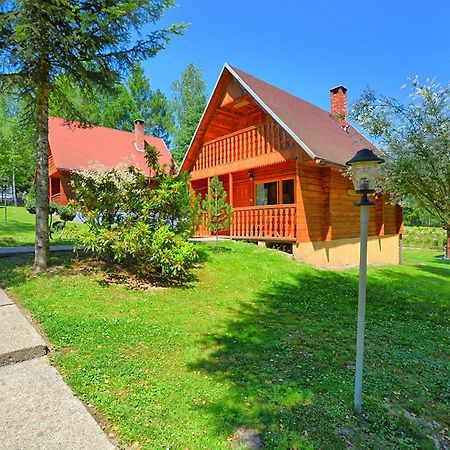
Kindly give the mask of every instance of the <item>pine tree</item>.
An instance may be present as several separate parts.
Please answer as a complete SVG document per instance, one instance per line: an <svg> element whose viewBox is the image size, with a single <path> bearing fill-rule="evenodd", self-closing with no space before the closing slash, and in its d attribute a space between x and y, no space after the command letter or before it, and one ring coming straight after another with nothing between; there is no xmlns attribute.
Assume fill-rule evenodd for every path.
<svg viewBox="0 0 450 450"><path fill-rule="evenodd" d="M129 131L133 130L134 119L139 118L144 120L146 133L153 136L162 138L169 147L173 125L173 116L170 104L163 92L159 90L152 91L149 78L145 75L142 65L138 62L132 67L130 75L125 82L116 84L114 88L105 92L104 89L96 88L84 90L65 77L58 77L58 83L60 88L84 119L91 124ZM72 118L73 111L69 109L56 98L50 102L50 109L51 115L68 119Z"/></svg>
<svg viewBox="0 0 450 450"><path fill-rule="evenodd" d="M144 70L141 64L137 63L132 69L130 76L127 81L127 86L132 98L134 107L132 124L135 118L143 118L146 130L149 135L162 138L165 141L166 145L170 145L170 135L173 129L173 117L171 108L165 94L160 90L152 91L149 78L145 74Z"/></svg>
<svg viewBox="0 0 450 450"><path fill-rule="evenodd" d="M153 56L167 45L172 35L181 33L183 26L173 25L166 29L152 31L146 36L141 35L143 24L150 23L155 25L166 8L173 6L173 0L10 0L0 2L0 56L3 63L0 74L2 84L7 87L14 87L26 102L35 121L36 137L36 217L35 270L40 271L46 270L49 257L49 237L48 218L49 212L48 189L48 129L49 99L51 95L70 108L75 109L56 82L58 75L65 75L78 85L88 89L97 86L110 89L136 61ZM136 40L135 35L142 36Z"/></svg>
<svg viewBox="0 0 450 450"><path fill-rule="evenodd" d="M175 95L173 101L173 108L175 115L174 147L172 153L174 158L177 163L181 162L188 148L194 133L199 122L206 104L205 82L202 78L201 70L191 63L187 67L183 72L180 79L175 81L172 86Z"/></svg>
<svg viewBox="0 0 450 450"><path fill-rule="evenodd" d="M210 187L208 195L204 200L202 204L202 207L207 216L207 220L206 227L210 233L215 235L217 241L219 231L229 228L232 218L232 207L227 201L227 194L223 187L222 183L216 175L210 180Z"/></svg>

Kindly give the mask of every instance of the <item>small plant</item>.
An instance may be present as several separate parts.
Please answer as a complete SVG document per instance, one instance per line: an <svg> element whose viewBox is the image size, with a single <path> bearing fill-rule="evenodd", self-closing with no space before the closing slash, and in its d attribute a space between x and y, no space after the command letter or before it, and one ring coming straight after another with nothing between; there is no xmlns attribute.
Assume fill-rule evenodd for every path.
<svg viewBox="0 0 450 450"><path fill-rule="evenodd" d="M72 221L76 215L76 211L69 206L63 205L57 205L57 213L60 220L55 221L51 226L50 231L50 236L51 238L54 232L60 232L59 237L61 237L64 232L66 225L68 221Z"/></svg>
<svg viewBox="0 0 450 450"><path fill-rule="evenodd" d="M216 236L216 242L218 239L218 233L223 230L226 230L230 226L232 218L232 207L227 201L227 194L223 187L222 183L216 175L210 180L210 188L207 196L202 203L202 207L206 215L206 227L210 233Z"/></svg>

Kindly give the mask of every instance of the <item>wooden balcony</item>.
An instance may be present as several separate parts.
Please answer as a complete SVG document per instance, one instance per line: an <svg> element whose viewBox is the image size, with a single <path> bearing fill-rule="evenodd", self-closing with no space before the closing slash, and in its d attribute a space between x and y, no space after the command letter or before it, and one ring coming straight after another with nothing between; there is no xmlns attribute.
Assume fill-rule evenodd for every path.
<svg viewBox="0 0 450 450"><path fill-rule="evenodd" d="M296 205L271 205L269 206L256 206L240 208L234 208L233 213L232 224L229 231L229 236L234 239L255 240L283 242L295 242L296 238ZM197 230L196 236L208 236L206 228L202 225Z"/></svg>
<svg viewBox="0 0 450 450"><path fill-rule="evenodd" d="M61 194L59 193L55 194L50 196L50 201L54 202L55 203L60 204L61 200Z"/></svg>
<svg viewBox="0 0 450 450"><path fill-rule="evenodd" d="M210 168L235 163L253 158L268 156L273 153L283 151L294 146L294 142L279 125L272 121L255 126L250 127L239 131L205 143L201 149L192 171L203 171Z"/></svg>
<svg viewBox="0 0 450 450"><path fill-rule="evenodd" d="M229 235L233 238L262 240L285 241L295 241L296 233L296 205L271 205L269 206L258 206L233 209L233 219Z"/></svg>

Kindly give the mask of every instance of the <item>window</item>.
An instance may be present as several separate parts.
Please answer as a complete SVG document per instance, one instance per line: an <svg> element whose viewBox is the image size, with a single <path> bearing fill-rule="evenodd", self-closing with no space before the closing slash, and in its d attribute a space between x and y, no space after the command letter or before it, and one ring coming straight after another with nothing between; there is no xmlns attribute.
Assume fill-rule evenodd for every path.
<svg viewBox="0 0 450 450"><path fill-rule="evenodd" d="M285 204L291 204L295 203L294 196L294 181L293 179L289 179L287 180L283 180L282 183L282 199L283 199L282 203Z"/></svg>
<svg viewBox="0 0 450 450"><path fill-rule="evenodd" d="M295 202L294 191L294 179L288 179L286 180L256 184L256 205L258 206L282 204L292 204Z"/></svg>
<svg viewBox="0 0 450 450"><path fill-rule="evenodd" d="M56 178L52 177L50 178L51 182L51 195L55 195L60 193L60 178Z"/></svg>
<svg viewBox="0 0 450 450"><path fill-rule="evenodd" d="M268 183L256 184L256 203L258 206L265 205L274 205L278 203L277 193L278 187L278 182L270 182Z"/></svg>

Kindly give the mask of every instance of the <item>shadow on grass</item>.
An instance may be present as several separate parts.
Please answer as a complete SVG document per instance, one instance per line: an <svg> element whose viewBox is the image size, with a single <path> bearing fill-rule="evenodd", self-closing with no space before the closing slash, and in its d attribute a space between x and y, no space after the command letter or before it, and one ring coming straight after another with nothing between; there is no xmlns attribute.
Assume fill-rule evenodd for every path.
<svg viewBox="0 0 450 450"><path fill-rule="evenodd" d="M407 409L420 416L430 417L442 423L446 421L446 397L448 390L448 299L444 298L448 288L445 281L428 274L391 268L378 268L369 273L364 391L365 414L362 420L355 417L352 412L358 283L355 273L322 271L302 267L289 281L265 286L252 298L240 303L240 318L229 322L222 333L205 337L202 344L216 350L206 358L191 365L191 369L202 372L229 387L227 395L200 406L218 432L230 436L239 427L255 427L262 432L266 448L283 449L302 448L344 448L349 444L362 448L431 448L426 429L418 430L415 425L390 412L391 409Z"/></svg>
<svg viewBox="0 0 450 450"><path fill-rule="evenodd" d="M6 223L0 223L1 232L0 235L0 247L5 247L22 245L33 244L34 235L35 227L34 223L24 223L20 221L15 220L11 220ZM30 236L30 242L23 242L24 236L28 235ZM17 238L12 236L19 236Z"/></svg>
<svg viewBox="0 0 450 450"><path fill-rule="evenodd" d="M157 273L137 271L133 265L122 265L104 262L94 258L89 254L82 252L63 252L51 254L49 268L45 276L51 276L57 274L73 275L82 274L87 276L92 275L98 278L97 281L101 286L120 285L130 289L143 290L154 287L166 287L184 289L193 289L198 279L194 269L181 279L168 279ZM13 287L24 282L28 278L38 275L33 270L34 254L0 258L0 284L4 287ZM197 269L209 260L209 253L207 248L198 248Z"/></svg>

